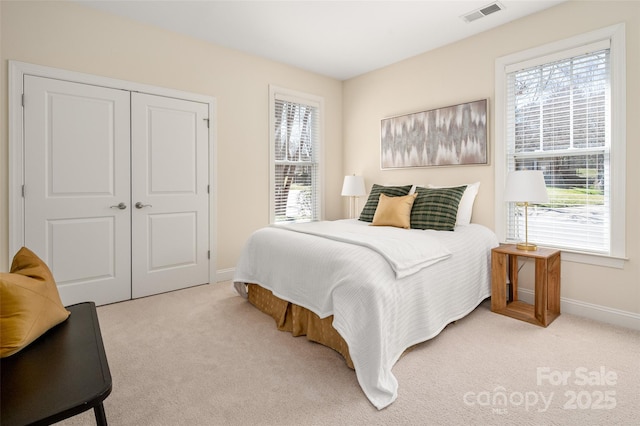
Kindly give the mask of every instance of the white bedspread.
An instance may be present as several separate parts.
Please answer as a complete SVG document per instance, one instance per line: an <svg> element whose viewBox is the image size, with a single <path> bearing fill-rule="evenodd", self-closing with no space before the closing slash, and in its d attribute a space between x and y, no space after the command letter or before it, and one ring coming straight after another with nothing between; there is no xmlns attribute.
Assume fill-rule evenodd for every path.
<svg viewBox="0 0 640 426"><path fill-rule="evenodd" d="M360 385L370 402L380 410L396 400L398 383L391 371L392 367L406 349L415 344L433 338L449 323L467 315L484 299L490 295L490 249L498 245L496 235L485 227L475 224L456 227L455 232L410 230L371 226L358 220L332 221L340 229L350 229L353 234L387 234L389 228L404 233L411 244L432 244L434 237L448 254L448 259L438 261L416 272L397 278L394 269L382 254L364 244L355 244L340 238L325 238L280 227L266 227L255 232L246 243L237 265L234 279L235 287L240 294L247 295L243 283L255 283L272 291L274 295L309 309L322 318L334 314L333 325L347 343Z"/></svg>
<svg viewBox="0 0 640 426"><path fill-rule="evenodd" d="M323 237L335 240L367 247L377 252L387 260L395 274L396 278L401 278L412 274L432 264L450 257L451 253L442 245L433 233L425 232L409 232L405 229L393 227L380 227L373 229L368 226L359 226L350 221L320 221L296 224L276 226L280 228Z"/></svg>

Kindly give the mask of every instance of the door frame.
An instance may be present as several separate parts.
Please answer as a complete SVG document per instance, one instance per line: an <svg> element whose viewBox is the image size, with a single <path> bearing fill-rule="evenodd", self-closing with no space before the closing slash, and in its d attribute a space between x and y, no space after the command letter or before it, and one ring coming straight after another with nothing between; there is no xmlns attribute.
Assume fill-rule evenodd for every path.
<svg viewBox="0 0 640 426"><path fill-rule="evenodd" d="M139 83L33 64L9 60L8 80L8 132L9 136L8 151L8 165L9 237L8 265L11 265L12 257L24 244L24 200L22 192L24 181L24 148L23 83L25 75L29 75L105 87L133 92L139 92L209 104L209 125L208 129L209 145L209 248L210 252L209 267L209 283L216 283L217 229L216 225L217 185L217 145L216 141L217 123L216 98L206 95L165 88Z"/></svg>

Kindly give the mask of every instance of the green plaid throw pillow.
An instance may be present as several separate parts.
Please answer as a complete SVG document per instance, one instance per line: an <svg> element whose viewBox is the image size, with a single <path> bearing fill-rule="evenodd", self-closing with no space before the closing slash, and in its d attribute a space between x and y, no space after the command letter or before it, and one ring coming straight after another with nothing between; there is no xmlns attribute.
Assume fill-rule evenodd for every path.
<svg viewBox="0 0 640 426"><path fill-rule="evenodd" d="M403 196L408 195L413 185L397 186L385 186L374 184L372 188L367 201L360 215L359 220L368 222L372 222L377 207L381 192L390 197Z"/></svg>
<svg viewBox="0 0 640 426"><path fill-rule="evenodd" d="M456 223L458 206L466 188L466 186L447 188L429 188L417 187L416 191L418 195L412 208L410 221L412 229L427 229L453 231Z"/></svg>

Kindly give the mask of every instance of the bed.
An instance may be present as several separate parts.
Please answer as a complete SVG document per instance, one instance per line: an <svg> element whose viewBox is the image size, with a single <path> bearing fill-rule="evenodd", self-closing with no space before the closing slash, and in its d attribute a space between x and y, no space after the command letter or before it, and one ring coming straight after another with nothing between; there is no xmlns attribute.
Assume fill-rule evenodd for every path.
<svg viewBox="0 0 640 426"><path fill-rule="evenodd" d="M490 251L499 244L492 230L478 224L455 225L453 232L373 225L365 220L347 219L343 220L268 226L253 233L245 244L237 265L233 281L236 291L261 310L273 316L279 328L324 344L338 351L354 369L359 383L368 400L378 409L384 409L397 398L398 383L391 370L402 354L410 347L435 337L450 323L467 315L490 295Z"/></svg>

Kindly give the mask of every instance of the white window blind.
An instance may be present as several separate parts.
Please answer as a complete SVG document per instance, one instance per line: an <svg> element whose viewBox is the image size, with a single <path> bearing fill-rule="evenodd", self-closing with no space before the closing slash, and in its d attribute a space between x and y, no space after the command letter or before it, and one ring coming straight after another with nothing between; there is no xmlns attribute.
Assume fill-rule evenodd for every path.
<svg viewBox="0 0 640 426"><path fill-rule="evenodd" d="M528 228L528 240L541 245L597 254L609 254L611 245L611 187L612 183L610 165L611 144L610 95L610 49L598 43L586 51L570 52L571 56L558 58L557 53L552 60L533 65L529 63L523 68L516 65L507 70L506 117L506 136L507 170L542 170L549 195L549 204L529 207ZM508 207L507 240L512 242L524 240L524 209L512 203Z"/></svg>
<svg viewBox="0 0 640 426"><path fill-rule="evenodd" d="M321 156L320 117L321 111L320 104L311 100L274 92L272 102L272 159L272 223L313 221L320 219L320 160Z"/></svg>

